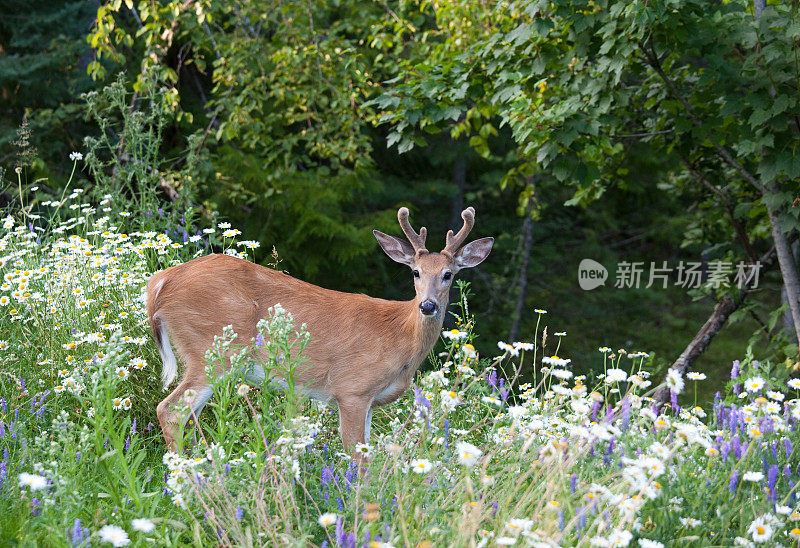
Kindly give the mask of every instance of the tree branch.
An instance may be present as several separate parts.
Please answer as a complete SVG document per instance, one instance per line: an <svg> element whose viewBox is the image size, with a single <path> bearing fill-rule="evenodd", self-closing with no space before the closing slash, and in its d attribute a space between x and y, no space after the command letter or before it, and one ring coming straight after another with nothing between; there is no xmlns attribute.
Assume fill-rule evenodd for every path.
<svg viewBox="0 0 800 548"><path fill-rule="evenodd" d="M682 104L691 117L694 125L698 127L703 126L700 118L692 107L680 92L675 83L666 75L654 49L652 44L639 43L648 65L653 68L678 101ZM739 163L725 148L720 145L712 134L708 133L706 136L712 144L718 155L729 165L742 175L743 178L765 195L770 193L769 189Z"/></svg>
<svg viewBox="0 0 800 548"><path fill-rule="evenodd" d="M733 200L721 189L714 185L695 169L683 155L679 155L682 162L693 176L707 188L720 197L729 216L733 227L746 252L751 263L755 264L758 259L757 255L752 245L742 224L734 217L734 211Z"/></svg>

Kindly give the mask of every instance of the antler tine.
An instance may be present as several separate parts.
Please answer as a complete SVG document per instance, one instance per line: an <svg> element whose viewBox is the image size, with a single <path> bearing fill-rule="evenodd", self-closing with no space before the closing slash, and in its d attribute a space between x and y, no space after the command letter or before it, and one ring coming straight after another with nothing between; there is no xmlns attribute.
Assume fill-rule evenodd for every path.
<svg viewBox="0 0 800 548"><path fill-rule="evenodd" d="M408 240L412 245L416 253L427 252L426 243L427 229L421 226L419 234L412 228L408 220L409 212L408 208L402 206L398 211L398 219L401 227Z"/></svg>
<svg viewBox="0 0 800 548"><path fill-rule="evenodd" d="M459 232L454 236L453 230L449 230L446 237L446 245L443 251L454 255L458 249L462 244L472 229L474 224L475 211L473 207L468 207L467 209L463 210L461 216L463 220L463 225Z"/></svg>

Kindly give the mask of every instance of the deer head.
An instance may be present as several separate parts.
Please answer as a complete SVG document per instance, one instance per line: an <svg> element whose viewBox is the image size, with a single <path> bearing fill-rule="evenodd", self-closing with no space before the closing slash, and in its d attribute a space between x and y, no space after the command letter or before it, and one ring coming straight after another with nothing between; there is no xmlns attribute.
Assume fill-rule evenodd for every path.
<svg viewBox="0 0 800 548"><path fill-rule="evenodd" d="M408 241L373 230L374 234L384 252L393 260L399 263L408 265L412 270L418 306L421 315L427 319L440 319L449 301L449 291L454 277L461 269L475 266L481 263L490 253L493 243L493 237L481 238L461 247L473 226L475 213L471 206L462 212L463 226L455 236L452 230L448 231L444 249L440 252L429 252L426 247L427 230L423 226L418 233L412 228L408 220L409 210L403 206L398 212L399 223Z"/></svg>

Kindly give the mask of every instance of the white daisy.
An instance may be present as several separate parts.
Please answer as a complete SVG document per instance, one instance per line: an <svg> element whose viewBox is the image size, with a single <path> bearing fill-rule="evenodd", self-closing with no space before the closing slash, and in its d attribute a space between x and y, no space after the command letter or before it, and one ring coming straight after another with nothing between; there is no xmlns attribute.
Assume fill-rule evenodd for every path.
<svg viewBox="0 0 800 548"><path fill-rule="evenodd" d="M467 442L462 442L456 443L456 450L459 463L471 469L476 464L483 453L479 448Z"/></svg>
<svg viewBox="0 0 800 548"><path fill-rule="evenodd" d="M410 469L414 472L418 474L423 474L427 473L431 471L433 467L432 463L426 459L416 459L411 461L410 465Z"/></svg>
<svg viewBox="0 0 800 548"><path fill-rule="evenodd" d="M119 526L111 525L105 525L100 529L98 533L102 542L110 543L115 547L126 546L130 544L130 540L126 531Z"/></svg>

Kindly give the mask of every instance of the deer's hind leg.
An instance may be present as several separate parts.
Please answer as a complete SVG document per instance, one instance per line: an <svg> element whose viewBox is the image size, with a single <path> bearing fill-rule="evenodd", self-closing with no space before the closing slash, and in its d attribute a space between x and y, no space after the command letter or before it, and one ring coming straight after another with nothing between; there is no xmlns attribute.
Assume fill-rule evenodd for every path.
<svg viewBox="0 0 800 548"><path fill-rule="evenodd" d="M172 451L177 451L176 438L177 430L181 427L191 418L195 423L201 411L212 395L213 391L206 376L204 368L199 368L200 375L191 375L190 370L176 388L162 401L157 405L157 414L167 446Z"/></svg>

